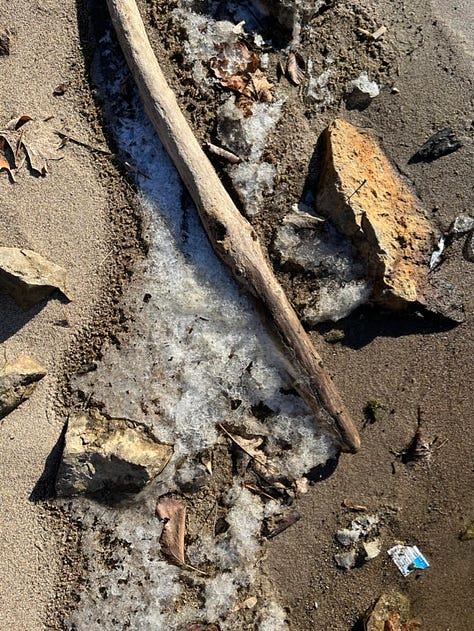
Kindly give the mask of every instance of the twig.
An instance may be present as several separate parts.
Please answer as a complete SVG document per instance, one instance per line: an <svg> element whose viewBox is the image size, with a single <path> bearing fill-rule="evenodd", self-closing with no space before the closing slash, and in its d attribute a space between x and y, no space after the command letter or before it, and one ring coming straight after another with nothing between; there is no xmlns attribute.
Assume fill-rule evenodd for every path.
<svg viewBox="0 0 474 631"><path fill-rule="evenodd" d="M73 143L88 149L104 155L112 155L112 152L96 146L92 145L70 135L58 130L54 130L54 132L63 139L63 145L67 141L73 142Z"/></svg>

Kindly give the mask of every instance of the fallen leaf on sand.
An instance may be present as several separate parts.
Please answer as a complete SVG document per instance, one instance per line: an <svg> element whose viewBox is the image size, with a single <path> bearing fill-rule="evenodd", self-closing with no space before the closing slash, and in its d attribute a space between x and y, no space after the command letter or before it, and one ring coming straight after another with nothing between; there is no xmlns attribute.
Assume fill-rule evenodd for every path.
<svg viewBox="0 0 474 631"><path fill-rule="evenodd" d="M237 604L231 611L231 613L235 613L241 610L242 609L253 609L257 603L257 598L258 597L252 596Z"/></svg>
<svg viewBox="0 0 474 631"><path fill-rule="evenodd" d="M13 166L18 170L23 166L26 156L29 161L31 169L44 177L48 170L48 161L62 159L64 155L60 152L61 144L54 130L45 121L35 120L25 114L8 122L4 129L0 131L0 137L8 146L11 152L13 160Z"/></svg>
<svg viewBox="0 0 474 631"><path fill-rule="evenodd" d="M304 78L305 74L306 65L304 60L302 56L297 52L291 51L288 56L286 70L289 78L292 82L296 86L300 85Z"/></svg>
<svg viewBox="0 0 474 631"><path fill-rule="evenodd" d="M186 515L186 507L182 500L171 498L173 497L162 497L158 502L156 508L156 513L159 518L165 522L160 540L160 544L164 555L172 562L180 566L185 564L185 548L184 543Z"/></svg>

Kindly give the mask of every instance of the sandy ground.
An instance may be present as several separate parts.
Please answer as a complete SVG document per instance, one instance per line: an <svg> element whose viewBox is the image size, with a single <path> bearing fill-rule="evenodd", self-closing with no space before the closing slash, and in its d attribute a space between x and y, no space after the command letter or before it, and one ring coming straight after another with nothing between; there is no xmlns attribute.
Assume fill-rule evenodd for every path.
<svg viewBox="0 0 474 631"><path fill-rule="evenodd" d="M27 631L44 628L51 623L48 606L64 574L62 551L70 544L67 526L40 505L29 499L44 469L46 460L61 433L64 417L58 398L58 390L66 364L79 336L88 337L87 327L103 301L111 234L108 192L100 178L101 167L89 150L69 144L64 150L64 159L51 164L47 178L35 177L25 168L18 175L17 184L11 184L5 172L0 173L1 202L0 245L31 248L67 269L69 286L74 298L68 305L56 297L24 313L8 296L0 296L0 354L10 360L24 354L31 356L47 367L48 375L39 385L33 397L1 422L0 429L0 612L1 630ZM26 114L35 118L53 116L56 127L68 126L81 139L97 144L102 142L87 120L90 104L90 95L84 81L84 64L78 33L75 1L5 2L0 3L1 27L7 27L14 33L11 55L0 58L1 126L13 117ZM59 97L52 96L54 87L66 82L66 95Z"/></svg>
<svg viewBox="0 0 474 631"><path fill-rule="evenodd" d="M385 588L398 587L412 596L415 611L425 619L426 629L468 631L474 627L472 544L458 541L459 530L473 518L473 385L472 364L474 357L472 281L474 266L463 259L460 242L451 251L445 264L449 278L462 287L466 296L467 323L455 328L429 326L368 313L344 323L347 344L323 347L326 360L351 409L358 417L369 398L383 402L387 410L379 422L363 429L363 448L358 456L342 458L334 474L314 486L299 505L304 519L269 544L266 570L288 611L291 628L299 631L317 629L348 630L360 614ZM0 502L0 631L41 629L53 624L49 606L55 593L65 588L63 559L69 532L66 524L29 499L63 426L64 414L58 402L58 391L68 359L76 346L83 345L103 299L111 244L109 189L102 182L101 167L89 150L69 145L62 161L53 163L47 178L35 178L25 169L14 186L1 173L2 201L1 245L30 247L67 268L75 300L68 305L55 298L24 315L9 298L0 296L0 341L8 359L27 353L45 364L50 372L30 399L0 424ZM403 96L397 105L386 93L363 116L353 115L353 122L375 126L389 155L409 178L441 229L461 212L472 212L472 147L468 135L471 117L472 67L466 54L472 53L473 35L465 26L473 5L457 3L446 12L443 3L437 1L440 27L429 16L425 1L405 3L386 3L386 24L404 38L409 20L424 28L415 53L402 57L398 86ZM1 24L16 31L11 56L0 59L1 120L24 114L55 117L75 131L75 135L93 143L102 142L84 73L85 62L78 32L75 1L0 1ZM354 517L340 505L344 498L365 505L384 519L383 544L398 540L418 544L433 565L430 571L403 580L385 556L345 574L334 567L334 532ZM406 166L411 146L421 143L430 132L452 121L463 131L466 150L431 165ZM405 447L414 432L418 405L422 407L427 437L448 441L426 462L407 468L389 452ZM70 83L63 98L52 96L53 87L66 81ZM445 37L461 34L463 44L451 46ZM318 345L325 345L316 331Z"/></svg>

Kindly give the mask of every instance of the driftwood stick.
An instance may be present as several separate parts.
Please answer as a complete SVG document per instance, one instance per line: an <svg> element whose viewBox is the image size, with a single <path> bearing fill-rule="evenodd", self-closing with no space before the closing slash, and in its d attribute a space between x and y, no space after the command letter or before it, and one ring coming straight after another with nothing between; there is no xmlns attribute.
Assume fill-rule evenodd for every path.
<svg viewBox="0 0 474 631"><path fill-rule="evenodd" d="M136 82L147 113L197 207L202 222L214 248L239 281L262 302L289 354L290 359L297 373L302 375L302 381L299 385L300 392L318 419L326 417L338 432L342 450L356 452L360 446L360 438L347 410L323 363L274 274L252 227L239 211L219 179L213 167L201 148L180 109L174 94L168 85L152 49L135 0L107 0L108 6L116 33L132 74Z"/></svg>

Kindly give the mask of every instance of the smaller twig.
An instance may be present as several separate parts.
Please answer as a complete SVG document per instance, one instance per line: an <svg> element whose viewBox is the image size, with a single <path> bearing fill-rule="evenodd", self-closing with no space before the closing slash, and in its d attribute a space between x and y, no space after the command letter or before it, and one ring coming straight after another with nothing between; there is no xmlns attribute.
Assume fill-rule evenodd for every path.
<svg viewBox="0 0 474 631"><path fill-rule="evenodd" d="M348 202L352 197L353 196L366 184L367 180L365 178L361 183L351 194L347 199Z"/></svg>
<svg viewBox="0 0 474 631"><path fill-rule="evenodd" d="M350 510L357 512L364 512L368 510L366 506L362 505L354 504L350 502L346 499L344 499L342 503L342 506Z"/></svg>
<svg viewBox="0 0 474 631"><path fill-rule="evenodd" d="M208 151L226 160L232 164L238 164L242 162L241 158L232 152L213 144L209 142L205 142L204 145Z"/></svg>
<svg viewBox="0 0 474 631"><path fill-rule="evenodd" d="M137 167L133 165L126 161L125 160L124 164L127 168L136 173L137 173L142 176L149 180L151 179L151 178Z"/></svg>
<svg viewBox="0 0 474 631"><path fill-rule="evenodd" d="M209 574L189 564L185 563L180 566L186 569L192 570L204 576L209 576Z"/></svg>
<svg viewBox="0 0 474 631"><path fill-rule="evenodd" d="M86 148L92 151L106 155L112 155L112 152L102 148L92 145L81 140L77 138L65 133L58 130L54 130L54 132L63 139L63 145L68 141L73 142L73 143Z"/></svg>
<svg viewBox="0 0 474 631"><path fill-rule="evenodd" d="M260 489L252 485L243 482L241 486L257 494L267 498L271 500L275 500L275 497L274 497Z"/></svg>
<svg viewBox="0 0 474 631"><path fill-rule="evenodd" d="M266 539L270 539L275 537L283 532L288 528L297 522L301 518L301 514L295 510L289 513L287 517L283 518L279 525L267 535Z"/></svg>

